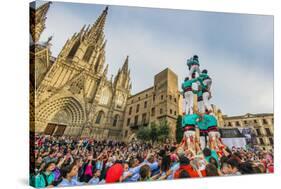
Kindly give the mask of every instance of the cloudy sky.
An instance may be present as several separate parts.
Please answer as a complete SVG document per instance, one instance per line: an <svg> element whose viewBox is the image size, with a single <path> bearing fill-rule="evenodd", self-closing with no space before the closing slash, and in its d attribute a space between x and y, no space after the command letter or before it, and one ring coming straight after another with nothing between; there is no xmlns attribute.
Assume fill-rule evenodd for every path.
<svg viewBox="0 0 281 189"><path fill-rule="evenodd" d="M207 68L213 80L211 102L221 108L224 114L231 115L239 115L247 113L264 113L273 112L273 71L274 67L273 44L273 16L237 14L206 12L181 10L161 9L118 6L110 6L105 27L105 35L107 40L106 55L106 61L109 65L109 75L115 75L124 62L126 56L129 55L129 66L131 70L132 88L132 94L152 86L154 75L168 67L178 75L179 84L188 73L188 69L185 64L187 58L197 53L201 64L201 68ZM57 56L65 42L74 32L78 32L84 24L92 24L97 18L105 7L104 5L67 3L52 3L47 14L46 28L41 37L42 42L53 34L52 49L53 56Z"/></svg>

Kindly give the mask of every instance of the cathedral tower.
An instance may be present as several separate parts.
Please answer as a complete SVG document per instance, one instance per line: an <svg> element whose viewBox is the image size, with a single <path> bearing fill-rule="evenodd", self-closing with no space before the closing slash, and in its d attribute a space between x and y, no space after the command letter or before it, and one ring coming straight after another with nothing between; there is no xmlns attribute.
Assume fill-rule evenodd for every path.
<svg viewBox="0 0 281 189"><path fill-rule="evenodd" d="M104 34L104 28L106 19L108 12L108 7L106 7L97 19L94 24L82 27L78 33L74 33L72 37L67 40L58 56L46 71L42 72L43 80L36 79L37 83L35 91L35 116L33 116L35 120L35 132L51 135L91 136L97 139L122 139L122 133L125 107L131 90L130 72L128 64L130 58L126 57L123 65L119 70L114 80L112 78L108 80L107 76L108 70L108 64L105 65L105 54L106 42ZM42 71L42 67L38 67L38 71ZM46 45L48 48L49 39ZM46 63L43 59L41 62Z"/></svg>
<svg viewBox="0 0 281 189"><path fill-rule="evenodd" d="M42 33L45 28L45 22L47 18L46 15L50 6L51 2L46 3L37 8L36 7L36 2L33 2L30 7L30 32L33 42L34 43L38 42L40 37Z"/></svg>

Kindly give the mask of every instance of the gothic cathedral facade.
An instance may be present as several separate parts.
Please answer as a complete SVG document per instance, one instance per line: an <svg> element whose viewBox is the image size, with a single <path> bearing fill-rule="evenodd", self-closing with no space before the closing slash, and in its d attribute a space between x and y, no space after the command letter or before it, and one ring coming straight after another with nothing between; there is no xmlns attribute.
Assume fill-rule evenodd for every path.
<svg viewBox="0 0 281 189"><path fill-rule="evenodd" d="M40 36L45 27L46 14L51 3L47 3L37 8L31 8L30 12L31 16L30 31L31 38L30 51L30 119L31 131L53 135L62 136L60 135L93 137L97 139L123 139L122 132L124 113L127 101L131 91L130 71L128 67L128 57L125 58L123 66L118 71L115 77L107 78L108 67L105 63L105 50L106 42L104 34L104 29L106 18L108 11L108 7L105 8L94 24L88 26L84 26L80 31L68 39L57 57L53 58L50 51L51 41L50 37L46 43L39 42Z"/></svg>

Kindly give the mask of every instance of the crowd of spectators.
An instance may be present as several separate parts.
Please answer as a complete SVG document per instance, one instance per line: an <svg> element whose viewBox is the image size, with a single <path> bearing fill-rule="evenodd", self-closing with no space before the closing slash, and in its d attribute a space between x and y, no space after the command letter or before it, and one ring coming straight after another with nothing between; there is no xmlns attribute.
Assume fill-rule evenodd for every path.
<svg viewBox="0 0 281 189"><path fill-rule="evenodd" d="M253 150L233 147L229 149L227 146L221 145L219 150L212 148L206 148L201 149L196 153L186 148L182 144L172 143L153 144L149 142L134 141L127 143L107 140L99 141L89 138L56 137L36 134L34 140L35 143L32 154L30 168L30 182L32 186L39 187L71 186L120 182L131 182L142 181L165 180L187 178L218 176L229 176L249 174L268 173L273 173L273 151Z"/></svg>

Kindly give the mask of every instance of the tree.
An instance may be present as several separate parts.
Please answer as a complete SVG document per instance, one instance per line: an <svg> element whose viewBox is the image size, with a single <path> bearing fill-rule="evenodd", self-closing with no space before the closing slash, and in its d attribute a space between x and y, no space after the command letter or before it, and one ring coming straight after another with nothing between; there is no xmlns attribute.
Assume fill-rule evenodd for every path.
<svg viewBox="0 0 281 189"><path fill-rule="evenodd" d="M137 138L141 140L148 141L146 140L150 140L150 135L151 131L150 133L150 128L146 127L142 127L138 130L137 134Z"/></svg>
<svg viewBox="0 0 281 189"><path fill-rule="evenodd" d="M169 137L170 129L169 125L167 121L162 121L159 125L154 122L153 121L150 125L150 127L142 127L138 130L137 134L137 138L141 140L145 140L147 141L151 140L153 143L157 141L161 141L163 142Z"/></svg>
<svg viewBox="0 0 281 189"><path fill-rule="evenodd" d="M179 144L181 142L183 137L182 122L182 117L180 114L177 119L176 128L176 140Z"/></svg>
<svg viewBox="0 0 281 189"><path fill-rule="evenodd" d="M166 120L164 121L163 121L160 123L158 135L158 139L163 142L169 137L170 129L169 124Z"/></svg>
<svg viewBox="0 0 281 189"><path fill-rule="evenodd" d="M150 139L151 139L153 143L158 140L158 136L159 132L158 125L154 122L152 122L150 126Z"/></svg>

